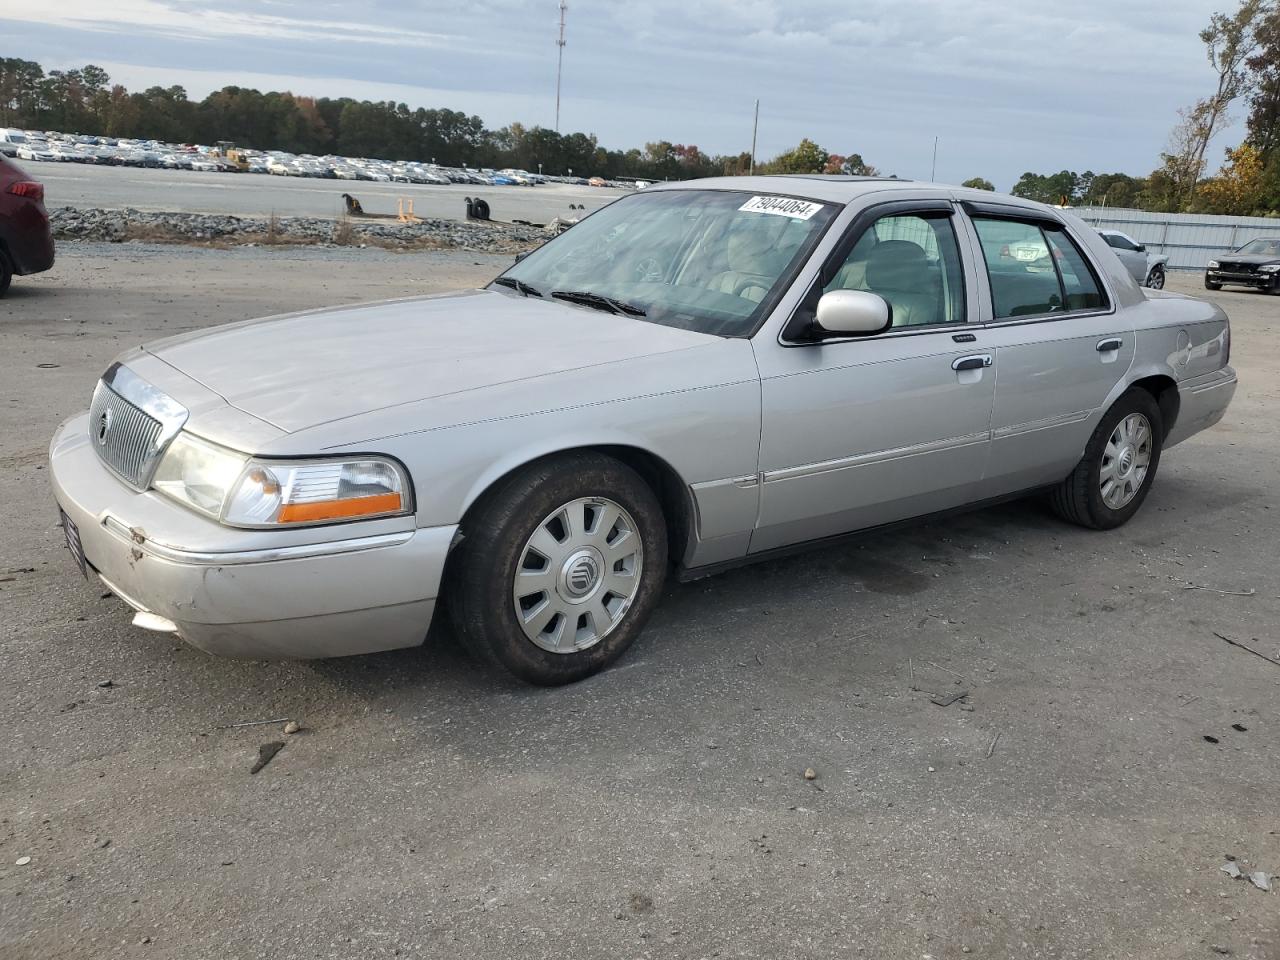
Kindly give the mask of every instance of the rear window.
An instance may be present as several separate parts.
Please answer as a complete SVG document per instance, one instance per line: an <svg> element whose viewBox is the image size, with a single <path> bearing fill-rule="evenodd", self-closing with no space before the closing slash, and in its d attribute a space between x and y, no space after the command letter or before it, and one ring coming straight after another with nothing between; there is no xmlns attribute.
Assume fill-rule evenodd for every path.
<svg viewBox="0 0 1280 960"><path fill-rule="evenodd" d="M1008 319L1054 313L1101 309L1107 306L1106 297L1087 260L1064 231L1044 228L1036 223L975 217L974 223L978 233L987 267L996 319Z"/></svg>

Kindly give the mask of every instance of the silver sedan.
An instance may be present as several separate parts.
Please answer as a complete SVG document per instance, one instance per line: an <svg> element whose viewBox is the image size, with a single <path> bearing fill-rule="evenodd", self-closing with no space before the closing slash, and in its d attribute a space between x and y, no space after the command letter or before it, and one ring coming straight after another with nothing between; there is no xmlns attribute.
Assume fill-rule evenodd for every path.
<svg viewBox="0 0 1280 960"><path fill-rule="evenodd" d="M1066 212L990 193L886 179L758 176L664 185L615 201L526 257L483 290L275 317L156 342L119 356L96 386L90 409L61 426L51 445L53 488L76 563L133 608L138 626L174 633L209 652L248 657L331 657L421 644L439 605L469 648L534 683L579 680L617 659L639 635L670 575L689 579L814 543L935 513L1040 491L1064 520L1100 530L1125 524L1149 496L1164 451L1222 418L1235 389L1227 317L1212 303L1140 288L1099 235Z"/></svg>

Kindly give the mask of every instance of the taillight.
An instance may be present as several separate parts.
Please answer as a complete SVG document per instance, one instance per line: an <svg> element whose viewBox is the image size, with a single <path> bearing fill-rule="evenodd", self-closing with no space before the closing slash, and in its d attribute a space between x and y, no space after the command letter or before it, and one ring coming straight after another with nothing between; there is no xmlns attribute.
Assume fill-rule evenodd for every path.
<svg viewBox="0 0 1280 960"><path fill-rule="evenodd" d="M14 195L21 196L36 201L42 201L44 198L44 188L41 183L32 181L18 181L13 183L8 187L7 192Z"/></svg>

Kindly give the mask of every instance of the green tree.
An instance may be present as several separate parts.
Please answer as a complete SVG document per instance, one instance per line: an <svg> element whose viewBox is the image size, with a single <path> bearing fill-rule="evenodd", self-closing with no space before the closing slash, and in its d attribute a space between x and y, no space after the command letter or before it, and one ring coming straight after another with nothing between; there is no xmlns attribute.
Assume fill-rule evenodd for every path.
<svg viewBox="0 0 1280 960"><path fill-rule="evenodd" d="M1042 175L1029 172L1023 174L1011 191L1012 195L1048 204L1061 205L1071 205L1079 199L1081 176L1071 171L1064 170L1056 174Z"/></svg>
<svg viewBox="0 0 1280 960"><path fill-rule="evenodd" d="M995 191L995 185L990 181L981 177L975 177L963 182L961 186L968 188L989 191Z"/></svg>
<svg viewBox="0 0 1280 960"><path fill-rule="evenodd" d="M826 167L830 158L830 154L810 139L804 138L796 147L779 155L761 167L761 173L822 173Z"/></svg>

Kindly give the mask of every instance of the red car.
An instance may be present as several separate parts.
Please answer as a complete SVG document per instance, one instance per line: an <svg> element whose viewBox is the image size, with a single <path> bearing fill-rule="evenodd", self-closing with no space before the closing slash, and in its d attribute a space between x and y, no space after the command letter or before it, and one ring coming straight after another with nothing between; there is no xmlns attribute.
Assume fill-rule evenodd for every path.
<svg viewBox="0 0 1280 960"><path fill-rule="evenodd" d="M12 161L0 155L0 297L7 291L13 275L29 275L50 269L54 261L54 245L48 215L44 205L44 186L29 177Z"/></svg>

